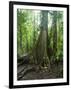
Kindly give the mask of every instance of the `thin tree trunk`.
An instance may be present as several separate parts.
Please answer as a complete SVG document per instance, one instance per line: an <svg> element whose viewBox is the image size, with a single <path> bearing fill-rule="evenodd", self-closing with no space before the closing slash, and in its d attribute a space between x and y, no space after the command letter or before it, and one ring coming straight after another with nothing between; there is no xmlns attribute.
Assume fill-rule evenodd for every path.
<svg viewBox="0 0 71 90"><path fill-rule="evenodd" d="M57 12L55 10L53 13L53 53L54 61L56 59L57 55Z"/></svg>
<svg viewBox="0 0 71 90"><path fill-rule="evenodd" d="M20 48L22 51L22 34L21 25L20 28Z"/></svg>

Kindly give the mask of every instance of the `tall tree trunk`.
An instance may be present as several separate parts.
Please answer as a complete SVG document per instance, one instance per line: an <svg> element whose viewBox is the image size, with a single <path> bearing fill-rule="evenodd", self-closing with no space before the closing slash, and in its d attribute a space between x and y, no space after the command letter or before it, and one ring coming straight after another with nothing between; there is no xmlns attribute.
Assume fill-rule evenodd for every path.
<svg viewBox="0 0 71 90"><path fill-rule="evenodd" d="M54 61L56 59L57 55L57 11L54 11L53 14L53 53Z"/></svg>
<svg viewBox="0 0 71 90"><path fill-rule="evenodd" d="M41 11L41 16L42 14L41 21L41 26L40 30L41 30L40 34L38 38L38 40L36 44L35 51L34 49L35 53L34 55L36 56L34 56L37 61L37 64L40 65L43 63L44 67L46 63L47 65L48 60L47 49L47 43L48 29L48 11Z"/></svg>

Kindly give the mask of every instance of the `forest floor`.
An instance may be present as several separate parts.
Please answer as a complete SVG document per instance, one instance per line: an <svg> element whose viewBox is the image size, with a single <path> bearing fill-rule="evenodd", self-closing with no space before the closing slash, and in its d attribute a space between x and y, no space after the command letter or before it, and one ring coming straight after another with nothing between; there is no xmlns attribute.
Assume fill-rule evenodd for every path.
<svg viewBox="0 0 71 90"><path fill-rule="evenodd" d="M46 67L42 69L38 69L38 66L37 65L25 64L22 65L18 67L17 72L17 79L20 80L29 80L42 79L52 79L59 78L63 78L63 62L59 62L58 64L52 64L50 70L47 68Z"/></svg>

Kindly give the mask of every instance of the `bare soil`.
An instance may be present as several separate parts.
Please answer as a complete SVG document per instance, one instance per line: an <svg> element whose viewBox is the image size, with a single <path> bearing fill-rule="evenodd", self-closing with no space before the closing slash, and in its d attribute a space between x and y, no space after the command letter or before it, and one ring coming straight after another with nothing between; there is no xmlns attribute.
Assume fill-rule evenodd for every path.
<svg viewBox="0 0 71 90"><path fill-rule="evenodd" d="M63 78L63 62L59 62L58 64L54 63L51 65L50 70L48 67L44 67L40 69L39 69L37 65L29 64L23 64L17 68L17 79L20 80L29 80L42 79L50 79Z"/></svg>

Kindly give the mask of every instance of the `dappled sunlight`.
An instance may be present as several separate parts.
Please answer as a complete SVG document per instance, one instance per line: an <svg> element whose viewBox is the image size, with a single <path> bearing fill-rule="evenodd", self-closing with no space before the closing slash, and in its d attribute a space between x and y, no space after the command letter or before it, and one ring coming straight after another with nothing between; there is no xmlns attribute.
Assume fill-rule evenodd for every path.
<svg viewBox="0 0 71 90"><path fill-rule="evenodd" d="M36 79L40 79L63 78L63 13L62 11L58 11L42 10L35 10L21 9L17 9L17 72L17 79L20 80L25 80Z"/></svg>

